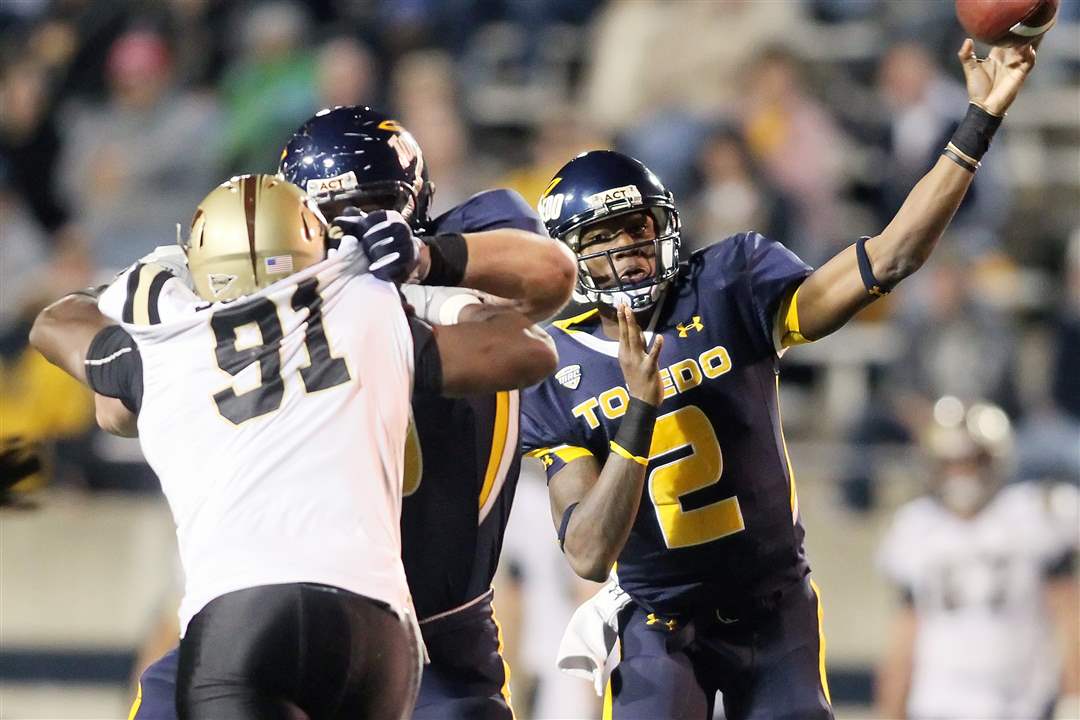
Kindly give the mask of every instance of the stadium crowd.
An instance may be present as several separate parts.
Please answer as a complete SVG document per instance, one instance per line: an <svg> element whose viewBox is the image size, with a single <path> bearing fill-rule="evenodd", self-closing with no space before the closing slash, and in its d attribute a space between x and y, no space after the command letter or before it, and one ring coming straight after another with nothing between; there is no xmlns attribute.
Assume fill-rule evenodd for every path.
<svg viewBox="0 0 1080 720"><path fill-rule="evenodd" d="M961 32L947 4L809 1L777 3L544 2L426 0L413 2L226 2L211 0L97 3L69 1L5 3L0 12L0 48L4 57L0 125L0 198L5 230L0 252L3 436L49 447L47 472L55 482L138 489L156 486L128 444L96 438L86 394L26 349L27 324L46 300L101 279L170 238L209 186L234 172L271 171L291 130L318 107L361 103L392 109L423 144L436 188L436 212L488 187L511 187L533 202L558 164L582 149L609 146L636 156L664 177L684 209L687 242L696 246L754 227L817 263L851 241L838 227L880 228L933 159L956 122L964 87L948 58ZM860 407L844 407L807 431L845 439L853 449L842 487L856 508L872 503L874 447L909 442L935 397L987 397L1006 408L1020 427L1021 474L1076 481L1080 389L1068 363L1080 343L1080 221L1073 201L1080 119L1053 106L1080 62L1066 47L1077 35L1077 4L1065 3L1033 84L1045 104L1005 130L930 270L914 281L920 288L866 320L888 328L887 349L868 359ZM785 370L794 394L826 376L830 358L806 362L795 356Z"/></svg>

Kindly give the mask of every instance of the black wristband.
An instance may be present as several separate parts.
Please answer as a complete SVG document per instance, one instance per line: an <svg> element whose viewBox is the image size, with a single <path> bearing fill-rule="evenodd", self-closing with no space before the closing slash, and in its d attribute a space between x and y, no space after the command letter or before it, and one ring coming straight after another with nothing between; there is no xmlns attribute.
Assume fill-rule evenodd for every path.
<svg viewBox="0 0 1080 720"><path fill-rule="evenodd" d="M869 294L880 297L887 294L892 290L891 286L886 286L877 279L873 272L871 263L865 248L865 244L870 236L863 236L856 241L855 247L859 272L864 286Z"/></svg>
<svg viewBox="0 0 1080 720"><path fill-rule="evenodd" d="M978 105L971 103L968 107L967 113L955 131L947 147L953 150L966 160L977 167L988 148L995 133L1002 121L1001 117L994 116Z"/></svg>
<svg viewBox="0 0 1080 720"><path fill-rule="evenodd" d="M966 158L954 150L950 145L943 150L942 155L966 170L974 174L979 167L980 163L973 163L970 159Z"/></svg>
<svg viewBox="0 0 1080 720"><path fill-rule="evenodd" d="M632 396L613 441L633 456L648 458L650 446L658 408Z"/></svg>
<svg viewBox="0 0 1080 720"><path fill-rule="evenodd" d="M460 234L439 234L429 240L425 240L429 248L430 267L426 276L420 284L435 286L452 287L459 286L464 277L468 259L468 248L464 236Z"/></svg>

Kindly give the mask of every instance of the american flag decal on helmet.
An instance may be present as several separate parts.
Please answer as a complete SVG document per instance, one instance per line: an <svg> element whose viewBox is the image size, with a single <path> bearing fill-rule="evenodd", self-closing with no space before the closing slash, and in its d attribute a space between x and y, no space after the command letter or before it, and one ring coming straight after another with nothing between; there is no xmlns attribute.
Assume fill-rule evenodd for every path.
<svg viewBox="0 0 1080 720"><path fill-rule="evenodd" d="M291 255L285 255L281 256L274 256L265 258L265 267L267 274L278 274L291 273L293 270L293 260Z"/></svg>

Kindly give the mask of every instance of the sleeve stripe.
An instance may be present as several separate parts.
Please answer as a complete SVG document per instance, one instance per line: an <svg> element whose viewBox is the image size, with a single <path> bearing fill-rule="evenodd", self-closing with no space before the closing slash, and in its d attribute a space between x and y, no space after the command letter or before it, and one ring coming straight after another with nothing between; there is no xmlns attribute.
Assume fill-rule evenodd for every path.
<svg viewBox="0 0 1080 720"><path fill-rule="evenodd" d="M126 298L123 306L121 318L123 322L130 323L134 323L134 309L135 295L138 288L141 271L144 266L142 263L138 263L129 273L127 281L127 287Z"/></svg>
<svg viewBox="0 0 1080 720"><path fill-rule="evenodd" d="M153 316L157 314L155 291L155 284L159 276L163 276L162 285L170 274L157 264L141 265L136 275L138 279L136 289L131 297L133 304L133 322L142 325L154 324ZM157 294L160 294L160 286L157 286Z"/></svg>
<svg viewBox="0 0 1080 720"><path fill-rule="evenodd" d="M101 366L109 363L121 356L134 350L132 347L124 347L106 357L99 359L84 359L84 365L89 366Z"/></svg>
<svg viewBox="0 0 1080 720"><path fill-rule="evenodd" d="M150 285L148 293L148 311L150 324L159 324L161 322L158 305L162 289L166 282L173 276L170 272L162 269L154 278Z"/></svg>
<svg viewBox="0 0 1080 720"><path fill-rule="evenodd" d="M579 458L594 455L587 449L579 446L562 445L552 448L539 448L526 453L526 456L539 459L548 454L553 454L559 458L563 463L568 463Z"/></svg>

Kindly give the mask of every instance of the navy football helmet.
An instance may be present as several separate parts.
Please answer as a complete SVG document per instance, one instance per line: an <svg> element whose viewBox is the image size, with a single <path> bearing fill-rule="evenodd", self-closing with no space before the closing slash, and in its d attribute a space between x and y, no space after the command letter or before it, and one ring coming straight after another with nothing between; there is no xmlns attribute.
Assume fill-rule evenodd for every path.
<svg viewBox="0 0 1080 720"><path fill-rule="evenodd" d="M288 181L297 185L315 200L328 218L339 215L346 206L354 206L366 211L375 209L398 210L417 232L422 230L429 220L428 211L435 186L428 180L422 152L414 137L395 120L366 106L340 106L320 110L295 132L282 152L278 173Z"/></svg>
<svg viewBox="0 0 1080 720"><path fill-rule="evenodd" d="M558 171L540 199L538 210L550 236L567 244L577 257L579 268L576 294L578 301L616 305L627 304L635 311L647 309L656 303L666 286L679 272L680 223L673 196L649 169L633 158L611 151L590 151L577 156ZM591 223L642 210L652 215L656 229L656 238L591 253L581 243L583 230ZM654 245L656 268L653 276L625 283L615 270L614 256L640 248L648 244ZM602 288L588 269L587 262L602 257L609 265L614 285Z"/></svg>

